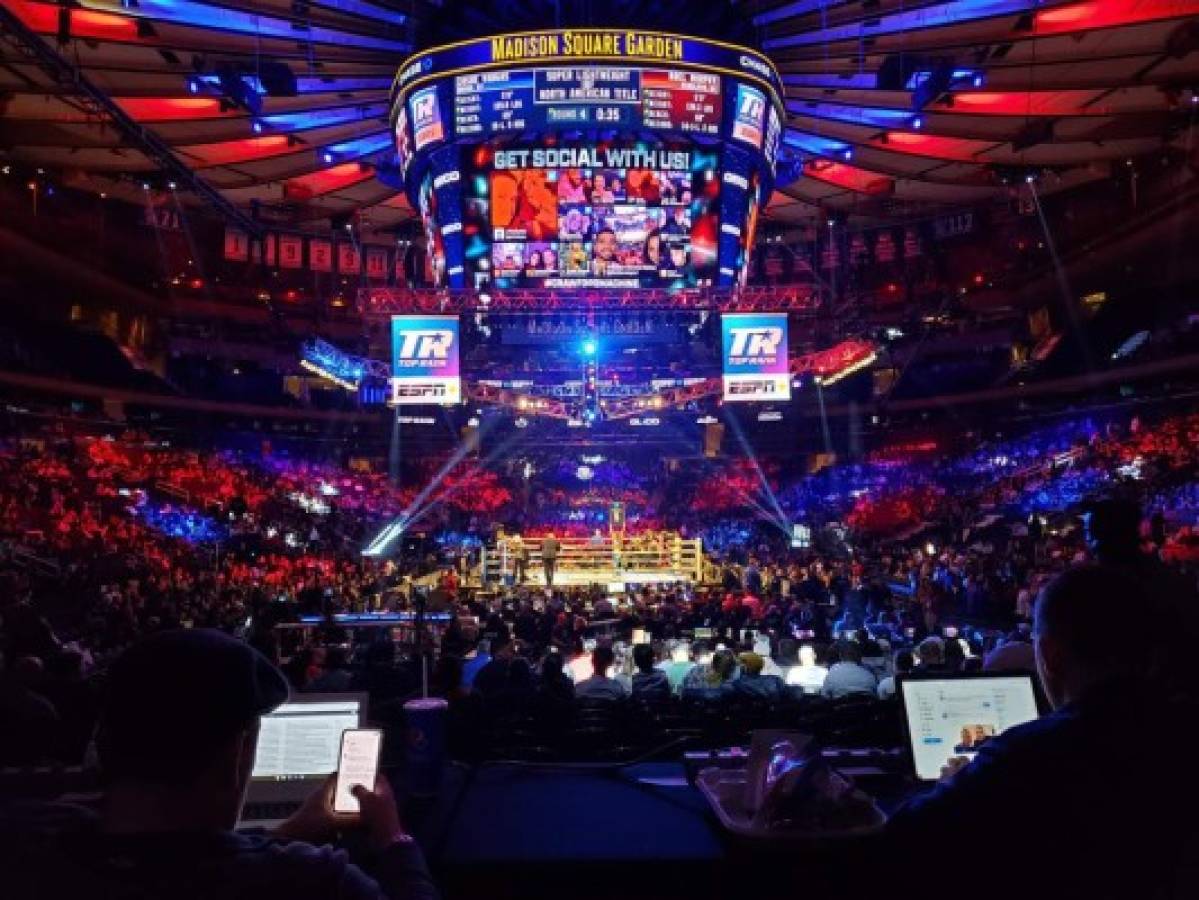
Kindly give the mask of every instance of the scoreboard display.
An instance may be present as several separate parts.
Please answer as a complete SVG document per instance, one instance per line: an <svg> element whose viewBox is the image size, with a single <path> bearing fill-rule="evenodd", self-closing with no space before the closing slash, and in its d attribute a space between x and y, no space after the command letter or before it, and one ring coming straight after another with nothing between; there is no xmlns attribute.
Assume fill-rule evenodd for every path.
<svg viewBox="0 0 1199 900"><path fill-rule="evenodd" d="M391 125L395 135L399 182L425 220L435 283L453 288L511 287L683 287L734 284L748 254L756 212L765 205L781 167L796 168L781 138L785 123L781 78L768 58L756 50L712 40L633 30L589 28L502 35L422 50L403 63L393 87Z"/></svg>
<svg viewBox="0 0 1199 900"><path fill-rule="evenodd" d="M454 79L454 125L457 136L487 138L504 135L565 128L656 129L716 137L720 132L723 111L720 75L669 69L590 67L569 67L490 71L458 76Z"/></svg>

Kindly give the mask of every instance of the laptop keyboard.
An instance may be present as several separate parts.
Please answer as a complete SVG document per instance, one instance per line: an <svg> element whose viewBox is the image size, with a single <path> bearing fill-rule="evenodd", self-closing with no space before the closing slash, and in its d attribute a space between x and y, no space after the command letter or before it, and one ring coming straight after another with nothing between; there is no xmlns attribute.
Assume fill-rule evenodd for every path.
<svg viewBox="0 0 1199 900"><path fill-rule="evenodd" d="M256 802L248 803L243 807L242 821L275 820L286 819L300 808L302 801L278 801L274 802Z"/></svg>

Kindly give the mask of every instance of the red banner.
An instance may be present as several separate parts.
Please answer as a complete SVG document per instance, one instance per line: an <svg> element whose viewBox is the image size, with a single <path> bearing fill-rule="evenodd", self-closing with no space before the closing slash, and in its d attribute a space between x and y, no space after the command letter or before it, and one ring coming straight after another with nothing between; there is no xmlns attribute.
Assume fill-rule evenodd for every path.
<svg viewBox="0 0 1199 900"><path fill-rule="evenodd" d="M357 247L352 244L343 243L338 245L338 271L343 274L351 274L358 275L361 269L361 255Z"/></svg>
<svg viewBox="0 0 1199 900"><path fill-rule="evenodd" d="M249 260L249 238L246 232L236 228L226 227L224 237L224 259L232 261L245 262Z"/></svg>
<svg viewBox="0 0 1199 900"><path fill-rule="evenodd" d="M382 247L368 247L366 253L366 273L369 278L377 280L385 280L387 276L387 249Z"/></svg>
<svg viewBox="0 0 1199 900"><path fill-rule="evenodd" d="M329 240L313 238L309 240L309 266L313 271L322 272L332 272L333 256L332 244Z"/></svg>
<svg viewBox="0 0 1199 900"><path fill-rule="evenodd" d="M278 246L279 264L282 268L295 269L301 268L303 263L302 239L298 236L292 235L280 235L278 239Z"/></svg>

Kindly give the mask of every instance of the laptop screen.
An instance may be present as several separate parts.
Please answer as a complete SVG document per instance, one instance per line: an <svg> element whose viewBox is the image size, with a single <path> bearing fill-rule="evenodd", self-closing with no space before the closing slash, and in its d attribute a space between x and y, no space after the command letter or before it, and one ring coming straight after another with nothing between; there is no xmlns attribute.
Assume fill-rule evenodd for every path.
<svg viewBox="0 0 1199 900"><path fill-rule="evenodd" d="M1027 674L977 677L920 678L902 679L900 684L908 735L916 776L923 780L937 780L949 759L956 756L972 757L986 741L1011 727L1036 719L1038 714L1032 676Z"/></svg>
<svg viewBox="0 0 1199 900"><path fill-rule="evenodd" d="M362 699L355 697L314 701L287 702L271 713L262 717L252 775L253 779L286 780L325 776L337 770L339 748L343 731L360 727L362 712Z"/></svg>

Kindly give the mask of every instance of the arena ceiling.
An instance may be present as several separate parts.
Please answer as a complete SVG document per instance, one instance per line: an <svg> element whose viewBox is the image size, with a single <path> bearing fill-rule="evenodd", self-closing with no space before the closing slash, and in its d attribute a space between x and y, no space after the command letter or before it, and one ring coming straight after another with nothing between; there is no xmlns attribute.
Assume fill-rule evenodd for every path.
<svg viewBox="0 0 1199 900"><path fill-rule="evenodd" d="M180 195L259 212L264 221L321 226L330 218L355 216L365 232L393 230L414 217L408 201L376 176L392 157L387 121L388 90L398 66L417 40L554 25L549 0L497 4L394 0L85 0L62 5L41 0L0 0L0 156L11 162L53 168L69 183L135 197L145 181L158 188L190 169ZM692 17L708 30L721 30L731 14L772 58L782 74L788 118L787 145L805 159L802 177L775 193L769 217L785 223L811 220L821 209L879 219L988 200L1034 171L1048 190L1101 177L1126 159L1170 147L1191 150L1199 104L1199 0L753 0L725 5L699 0L647 3L612 0L610 9L655 8L665 21L689 21L684 10L710 10ZM235 73L253 96L231 96L221 74ZM164 176L164 159L180 166Z"/></svg>

